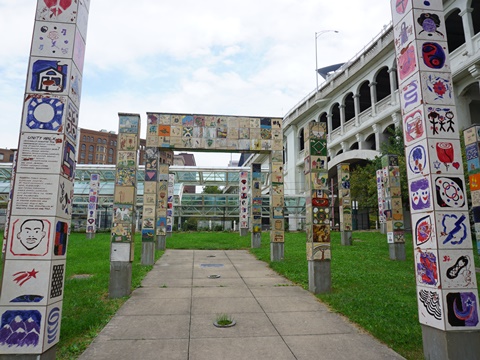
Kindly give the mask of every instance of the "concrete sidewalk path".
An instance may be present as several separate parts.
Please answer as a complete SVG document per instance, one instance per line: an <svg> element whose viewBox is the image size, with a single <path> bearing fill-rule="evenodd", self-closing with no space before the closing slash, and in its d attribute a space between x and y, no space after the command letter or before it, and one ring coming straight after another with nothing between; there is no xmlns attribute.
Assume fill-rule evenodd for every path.
<svg viewBox="0 0 480 360"><path fill-rule="evenodd" d="M226 251L216 250L167 250L143 280L142 287L137 289L82 355L80 359L116 360L121 359L164 360L237 360L344 359L368 360L403 359L402 357L337 314L333 313L312 294L282 277L269 268L266 263L259 261L247 251L237 250ZM236 320L236 326L229 328L217 328L212 326L217 314L228 313ZM216 280L208 277L212 275L221 275Z"/></svg>

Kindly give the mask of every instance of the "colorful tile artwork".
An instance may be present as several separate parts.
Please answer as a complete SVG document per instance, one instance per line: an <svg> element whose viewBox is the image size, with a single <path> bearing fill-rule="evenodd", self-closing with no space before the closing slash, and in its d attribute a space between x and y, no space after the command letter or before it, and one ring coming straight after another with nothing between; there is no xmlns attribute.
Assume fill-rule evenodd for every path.
<svg viewBox="0 0 480 360"><path fill-rule="evenodd" d="M340 217L340 231L352 231L352 210L350 194L350 178L349 163L342 163L337 166L338 182L338 194L340 210L339 209Z"/></svg>
<svg viewBox="0 0 480 360"><path fill-rule="evenodd" d="M156 208L156 192L144 192L143 199L144 208L151 209L148 214L143 213L142 224L142 242L155 242ZM151 187L151 184L156 184L157 178L159 159L159 149L156 147L147 147L145 151L145 168L144 187L156 189L156 186Z"/></svg>
<svg viewBox="0 0 480 360"><path fill-rule="evenodd" d="M76 141L81 90L82 68L78 65L83 62L88 13L83 1L70 1L56 2L38 1L34 26L21 123L16 171L12 176L11 202L8 211L4 267L0 300L0 355L42 354L59 341L67 246L72 212L73 182L75 175ZM82 12L82 20L77 16L69 16ZM64 12L66 16L60 16L60 12Z"/></svg>
<svg viewBox="0 0 480 360"><path fill-rule="evenodd" d="M382 224L386 222L386 219L384 211L385 209L384 187L383 174L383 170L377 170L376 174L377 184L377 193L378 203L379 219L379 223Z"/></svg>
<svg viewBox="0 0 480 360"><path fill-rule="evenodd" d="M98 202L100 183L100 174L91 174L90 179L89 200L87 218L87 224L86 233L95 233L97 224L96 223L97 204Z"/></svg>
<svg viewBox="0 0 480 360"><path fill-rule="evenodd" d="M251 167L251 182L250 180L251 188L251 215L252 233L261 233L262 229L262 195L261 190L262 186L261 179L261 164L257 164L253 163Z"/></svg>
<svg viewBox="0 0 480 360"><path fill-rule="evenodd" d="M153 206L151 213L156 213L156 224L155 222L156 235L165 236L167 235L167 231L168 217L167 217L169 202L169 164L159 164L158 169L157 192L157 197L156 210ZM144 217L149 215L148 207L144 206Z"/></svg>
<svg viewBox="0 0 480 360"><path fill-rule="evenodd" d="M322 160L321 156L324 156L323 145L326 141L326 123L311 122L305 129L304 133L305 139L305 165L306 193L307 193L306 204L307 261L323 261L331 259L330 238L330 201L328 185L328 173L327 162ZM342 194L343 199L349 199L349 193L350 183L348 170L345 165L339 172L340 182L344 184L338 189ZM346 226L351 228L351 213L346 216L344 212L343 216ZM349 201L344 204L351 207Z"/></svg>
<svg viewBox="0 0 480 360"><path fill-rule="evenodd" d="M125 114L119 113L119 141L124 143L117 147L117 164L116 179L114 193L114 203L113 207L114 215L111 231L111 261L133 261L133 247L135 223L136 188L137 182L137 158L136 153L138 149L140 130L140 116L133 114Z"/></svg>
<svg viewBox="0 0 480 360"><path fill-rule="evenodd" d="M248 221L249 217L248 207L249 209L248 197L249 187L250 185L248 180L249 176L249 172L245 171L241 171L239 174L239 193L240 213L239 224L240 229L248 229L249 223Z"/></svg>
<svg viewBox="0 0 480 360"><path fill-rule="evenodd" d="M418 310L420 323L443 330L480 330L478 315L478 293L473 262L472 241L461 153L460 139L447 43L442 0L427 1L400 1L391 1L394 31L394 41L400 80L399 85L404 134L406 159L415 256L415 271L417 286ZM464 131L468 169L474 171L470 178L472 197L480 210L480 186L476 174L480 165L478 159L478 125ZM473 218L480 222L480 212L472 209Z"/></svg>
<svg viewBox="0 0 480 360"><path fill-rule="evenodd" d="M167 233L174 231L173 230L174 220L174 190L175 178L175 174L169 172L168 177L168 188L167 209L167 216L166 218L167 222L166 229Z"/></svg>
<svg viewBox="0 0 480 360"><path fill-rule="evenodd" d="M383 212L385 217L387 236L387 240L389 244L400 243L404 243L404 226L403 209L401 195L400 173L398 163L398 156L394 155L384 155L382 158L382 177L384 185L384 207Z"/></svg>
<svg viewBox="0 0 480 360"><path fill-rule="evenodd" d="M480 240L480 217L475 215L480 214L480 158L479 154L480 142L480 126L476 125L472 125L472 126L464 130L464 140L466 149L467 165L467 171L469 175L469 182L472 206L474 215L473 218L475 226L475 236L477 240L477 250L480 255L479 238Z"/></svg>
<svg viewBox="0 0 480 360"><path fill-rule="evenodd" d="M270 234L270 242L283 243L284 241L284 229L285 225L284 214L284 180L283 169L284 171L283 158L280 162L278 159L283 152L283 146L281 150L273 150L270 156L271 176L270 199L271 208L270 223L272 226L272 230ZM265 133L270 134L271 122L262 121L263 131L264 137L269 137Z"/></svg>

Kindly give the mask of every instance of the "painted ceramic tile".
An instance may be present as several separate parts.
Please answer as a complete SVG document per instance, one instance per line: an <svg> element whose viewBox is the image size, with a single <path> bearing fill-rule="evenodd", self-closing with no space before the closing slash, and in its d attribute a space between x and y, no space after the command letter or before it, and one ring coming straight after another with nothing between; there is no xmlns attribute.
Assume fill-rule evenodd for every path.
<svg viewBox="0 0 480 360"><path fill-rule="evenodd" d="M460 140L429 140L428 145L431 171L437 174L463 174L462 157L460 147Z"/></svg>
<svg viewBox="0 0 480 360"><path fill-rule="evenodd" d="M421 58L419 59L420 71L436 71L441 72L450 71L450 66L448 54L448 49L446 41L433 41L429 39L428 41L417 41L418 46L417 51Z"/></svg>
<svg viewBox="0 0 480 360"><path fill-rule="evenodd" d="M283 119L281 118L273 118L271 122L272 131L274 129L281 129L282 127L282 123Z"/></svg>
<svg viewBox="0 0 480 360"><path fill-rule="evenodd" d="M51 135L44 134L22 133L20 137L20 146L17 167L17 173L60 174L64 144L64 136L60 134L56 134L52 133ZM75 157L73 157L73 162L75 161ZM75 153L73 148L73 150L73 156ZM73 167L75 165L70 163Z"/></svg>
<svg viewBox="0 0 480 360"><path fill-rule="evenodd" d="M407 146L414 142L424 139L426 136L426 129L423 112L423 108L419 108L407 114L403 117L404 131L404 135L405 145Z"/></svg>
<svg viewBox="0 0 480 360"><path fill-rule="evenodd" d="M423 100L424 104L432 105L433 106L437 105L441 106L446 105L451 105L454 103L453 84L452 80L451 73L447 73L433 72L426 71L421 73L421 80Z"/></svg>
<svg viewBox="0 0 480 360"><path fill-rule="evenodd" d="M78 28L76 28L75 31L75 43L73 47L73 53L72 57L73 61L81 75L83 73L85 50L86 45L84 40Z"/></svg>
<svg viewBox="0 0 480 360"><path fill-rule="evenodd" d="M328 243L320 243L308 242L306 243L307 255L307 260L318 260L322 261L331 259L331 253L330 244Z"/></svg>
<svg viewBox="0 0 480 360"><path fill-rule="evenodd" d="M421 105L421 100L422 100L420 80L419 73L416 73L405 81L400 88L400 99L401 103L402 115L412 112L413 110Z"/></svg>
<svg viewBox="0 0 480 360"><path fill-rule="evenodd" d="M475 207L480 206L480 191L471 191L471 195L472 207Z"/></svg>
<svg viewBox="0 0 480 360"><path fill-rule="evenodd" d="M415 270L417 282L417 285L421 286L439 288L441 287L440 278L438 271L439 266L438 253L436 250L428 249L425 250L417 249L415 253Z"/></svg>
<svg viewBox="0 0 480 360"><path fill-rule="evenodd" d="M402 82L417 71L419 66L417 62L417 50L413 44L409 42L402 50L401 54L397 57L398 71L398 75L400 80L400 84L403 85Z"/></svg>
<svg viewBox="0 0 480 360"><path fill-rule="evenodd" d="M135 115L119 114L119 137L121 133L122 134L134 134L138 135L140 131L140 119L139 115Z"/></svg>
<svg viewBox="0 0 480 360"><path fill-rule="evenodd" d="M401 55L405 51L415 38L415 33L414 28L413 17L409 16L405 16L400 22L396 24L394 33L397 34L394 39L395 51L397 56Z"/></svg>
<svg viewBox="0 0 480 360"><path fill-rule="evenodd" d="M133 208L134 206L130 204L114 204L113 209L113 222L116 223L121 223L130 224L132 223L133 215Z"/></svg>
<svg viewBox="0 0 480 360"><path fill-rule="evenodd" d="M412 213L429 211L433 210L433 200L432 187L430 183L431 179L427 177L425 178L421 178L417 180L410 181L409 186L410 192L410 206Z"/></svg>
<svg viewBox="0 0 480 360"><path fill-rule="evenodd" d="M72 64L71 60L52 60L36 57L31 57L30 66L27 83L27 91L34 93L47 93L57 95L68 95L70 87L69 86L69 81L72 70Z"/></svg>
<svg viewBox="0 0 480 360"><path fill-rule="evenodd" d="M116 172L116 176L115 185L122 186L135 186L136 184L136 169L134 168L118 168Z"/></svg>
<svg viewBox="0 0 480 360"><path fill-rule="evenodd" d="M478 308L478 292L476 288L463 291L443 291L444 295L444 300L446 308L447 319L446 326L447 330L459 330L463 331L476 329L477 330L480 328L478 316L479 311Z"/></svg>
<svg viewBox="0 0 480 360"><path fill-rule="evenodd" d="M472 144L476 144L479 140L477 136L478 131L477 128L480 129L480 127L474 126L472 126L464 130L464 143L466 146Z"/></svg>
<svg viewBox="0 0 480 360"><path fill-rule="evenodd" d="M416 38L420 39L438 41L444 41L447 33L446 31L443 11L434 11L430 9L426 10L420 9L415 9L413 12L414 23L415 27Z"/></svg>
<svg viewBox="0 0 480 360"><path fill-rule="evenodd" d="M132 186L116 186L114 192L114 202L118 204L132 204L134 201L135 192L135 188Z"/></svg>
<svg viewBox="0 0 480 360"><path fill-rule="evenodd" d="M429 163L427 159L427 140L423 140L412 145L406 147L407 160L406 158L408 178L412 179L419 176L425 176L430 174L430 168Z"/></svg>
<svg viewBox="0 0 480 360"><path fill-rule="evenodd" d="M470 225L468 212L450 211L444 211L440 212L436 212L435 217L436 215L435 225L438 244L438 248L443 249L459 249L472 248L470 229Z"/></svg>
<svg viewBox="0 0 480 360"><path fill-rule="evenodd" d="M138 138L136 135L124 133L120 133L118 136L118 151L132 151L137 150L138 146Z"/></svg>
<svg viewBox="0 0 480 360"><path fill-rule="evenodd" d="M272 242L279 243L283 243L284 241L284 232L282 231L272 231L270 235L271 241Z"/></svg>
<svg viewBox="0 0 480 360"><path fill-rule="evenodd" d="M412 214L412 231L414 248L427 249L436 248L436 243L435 220L433 216L433 212L428 213L424 213Z"/></svg>
<svg viewBox="0 0 480 360"><path fill-rule="evenodd" d="M62 315L62 311L63 301L53 303L46 308L46 316L45 333L43 341L43 345L44 347L43 351L47 350L53 346L58 343L60 336L60 327Z"/></svg>
<svg viewBox="0 0 480 360"><path fill-rule="evenodd" d="M442 289L452 289L473 288L477 287L475 272L475 266L471 249L464 250L443 250L439 252L439 270L442 281Z"/></svg>
<svg viewBox="0 0 480 360"><path fill-rule="evenodd" d="M427 123L427 132L429 138L450 138L458 136L458 132L456 116L456 111L455 107L443 107L441 108L427 107L426 111Z"/></svg>
<svg viewBox="0 0 480 360"><path fill-rule="evenodd" d="M45 320L46 307L42 307L31 305L27 307L12 306L2 307L0 329L0 352L3 354L17 354L21 351L22 354L38 354L42 353L45 324ZM22 328L25 331L15 331Z"/></svg>
<svg viewBox="0 0 480 360"><path fill-rule="evenodd" d="M43 95L38 95L28 94L25 101L22 126L22 131L34 132L39 131L43 133L50 131L55 132L61 132L66 122L67 108L68 98Z"/></svg>
<svg viewBox="0 0 480 360"><path fill-rule="evenodd" d="M35 19L38 20L50 21L55 22L74 23L77 21L78 7L77 1L66 0L56 1L48 1L38 1L37 6L36 15Z"/></svg>
<svg viewBox="0 0 480 360"><path fill-rule="evenodd" d="M417 286L417 293L418 305L419 323L440 329L445 329L444 308L444 302L441 291L437 289Z"/></svg>
<svg viewBox="0 0 480 360"><path fill-rule="evenodd" d="M446 209L459 210L467 210L467 203L465 187L463 176L438 176L436 175L432 177L435 190L435 209L438 210Z"/></svg>

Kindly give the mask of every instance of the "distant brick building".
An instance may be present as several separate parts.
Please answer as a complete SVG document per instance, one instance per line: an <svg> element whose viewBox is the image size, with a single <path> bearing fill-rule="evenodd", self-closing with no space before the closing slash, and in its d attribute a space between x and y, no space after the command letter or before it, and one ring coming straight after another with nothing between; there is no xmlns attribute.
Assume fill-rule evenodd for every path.
<svg viewBox="0 0 480 360"><path fill-rule="evenodd" d="M14 155L16 151L16 149L0 149L0 163L12 163L14 158Z"/></svg>
<svg viewBox="0 0 480 360"><path fill-rule="evenodd" d="M113 131L102 130L98 131L89 129L80 128L80 135L78 147L78 164L116 164L117 134ZM173 164L173 153L170 151L161 151L160 158L160 162L163 163ZM145 156L146 139L140 139L140 148L139 165L145 165L144 155Z"/></svg>

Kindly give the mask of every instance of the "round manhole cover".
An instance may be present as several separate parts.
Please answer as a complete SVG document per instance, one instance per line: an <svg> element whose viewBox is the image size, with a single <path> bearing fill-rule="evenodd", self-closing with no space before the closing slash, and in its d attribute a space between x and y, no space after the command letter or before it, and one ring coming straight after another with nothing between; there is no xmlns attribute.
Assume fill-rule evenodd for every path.
<svg viewBox="0 0 480 360"><path fill-rule="evenodd" d="M211 275L206 276L210 279L217 279L221 277L222 276L214 274L212 275Z"/></svg>

